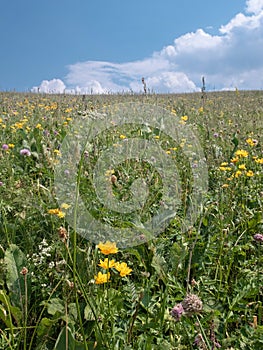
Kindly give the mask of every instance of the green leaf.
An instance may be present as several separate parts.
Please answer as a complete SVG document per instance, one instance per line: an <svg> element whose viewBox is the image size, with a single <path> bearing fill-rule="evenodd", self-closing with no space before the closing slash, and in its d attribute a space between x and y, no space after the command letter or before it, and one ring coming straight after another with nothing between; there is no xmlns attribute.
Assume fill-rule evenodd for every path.
<svg viewBox="0 0 263 350"><path fill-rule="evenodd" d="M95 318L92 310L89 304L86 304L84 311L84 319L90 321L91 321L95 320Z"/></svg>
<svg viewBox="0 0 263 350"><path fill-rule="evenodd" d="M61 331L58 337L55 345L54 350L85 350L85 345L75 340L70 328L66 327L64 327Z"/></svg>
<svg viewBox="0 0 263 350"><path fill-rule="evenodd" d="M47 309L48 313L54 316L55 314L64 315L65 313L65 307L62 300L58 298L53 298L51 299L50 299L48 304L47 305Z"/></svg>
<svg viewBox="0 0 263 350"><path fill-rule="evenodd" d="M7 327L11 328L13 326L13 322L14 320L17 326L21 325L22 319L22 313L20 309L11 305L10 299L4 290L0 290L0 320L2 320Z"/></svg>
<svg viewBox="0 0 263 350"><path fill-rule="evenodd" d="M49 333L50 328L57 323L58 319L50 319L45 317L43 318L42 318L37 328L37 334L40 338L41 337L45 335L46 337Z"/></svg>
<svg viewBox="0 0 263 350"><path fill-rule="evenodd" d="M23 268L27 266L27 262L25 257L22 251L15 244L11 244L9 248L5 252L4 262L6 267L6 281L8 289L10 293L10 299L12 304L20 308L20 310L23 310L23 301L25 298L25 280L24 276L20 273ZM30 285L30 281L27 274L27 281ZM27 288L28 293L31 289ZM29 299L29 294L26 298Z"/></svg>

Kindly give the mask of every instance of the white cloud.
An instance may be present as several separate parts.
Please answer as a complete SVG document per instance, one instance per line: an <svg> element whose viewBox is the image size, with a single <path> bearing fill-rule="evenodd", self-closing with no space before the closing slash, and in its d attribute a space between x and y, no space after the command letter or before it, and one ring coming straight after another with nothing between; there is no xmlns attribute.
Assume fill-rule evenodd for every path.
<svg viewBox="0 0 263 350"><path fill-rule="evenodd" d="M247 0L246 3L246 11L249 13L259 14L263 9L263 0Z"/></svg>
<svg viewBox="0 0 263 350"><path fill-rule="evenodd" d="M34 87L30 90L33 92L48 93L62 93L64 92L66 87L63 81L59 79L53 79L49 81L47 80L43 80L39 87Z"/></svg>
<svg viewBox="0 0 263 350"><path fill-rule="evenodd" d="M176 38L172 44L165 47L160 51L153 53L151 57L140 60L122 63L94 61L79 62L68 66L68 73L65 79L67 86L66 92L85 93L96 93L119 92L132 90L138 92L144 89L140 78L144 77L148 88L156 92L187 92L200 90L201 77L205 76L208 87L218 89L232 89L236 86L240 89L263 89L263 0L247 0L244 13L239 13L226 24L221 26L217 35L210 35L203 28ZM65 89L64 83L60 80L43 81L39 89L54 90L53 85L59 85L58 88Z"/></svg>

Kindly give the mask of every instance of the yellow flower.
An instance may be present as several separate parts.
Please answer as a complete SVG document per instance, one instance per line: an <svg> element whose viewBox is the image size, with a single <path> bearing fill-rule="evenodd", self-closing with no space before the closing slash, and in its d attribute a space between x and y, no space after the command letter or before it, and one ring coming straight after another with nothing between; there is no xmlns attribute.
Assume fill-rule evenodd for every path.
<svg viewBox="0 0 263 350"><path fill-rule="evenodd" d="M245 170L246 169L246 165L245 164L241 164L237 167L241 170Z"/></svg>
<svg viewBox="0 0 263 350"><path fill-rule="evenodd" d="M36 126L37 129L42 130L43 130L43 128L41 124L39 122Z"/></svg>
<svg viewBox="0 0 263 350"><path fill-rule="evenodd" d="M107 269L111 268L115 266L115 260L113 259L109 261L108 257L107 259L106 257L103 262L100 258L100 263L97 265L99 266L107 270Z"/></svg>
<svg viewBox="0 0 263 350"><path fill-rule="evenodd" d="M237 157L235 157L231 159L231 163L235 163L238 162L239 158Z"/></svg>
<svg viewBox="0 0 263 350"><path fill-rule="evenodd" d="M259 159L255 159L255 162L258 164L263 164L263 158L257 158Z"/></svg>
<svg viewBox="0 0 263 350"><path fill-rule="evenodd" d="M230 171L233 169L231 167L227 166L226 167L227 163L225 161L224 164L223 162L219 168L219 170L224 171Z"/></svg>
<svg viewBox="0 0 263 350"><path fill-rule="evenodd" d="M125 276L130 274L132 271L132 269L127 266L127 263L123 262L121 263L117 262L114 267L120 274L121 277L125 277Z"/></svg>
<svg viewBox="0 0 263 350"><path fill-rule="evenodd" d="M105 255L114 254L118 252L118 248L116 247L116 243L107 241L108 242L104 243L101 242L96 246L100 249L101 253Z"/></svg>
<svg viewBox="0 0 263 350"><path fill-rule="evenodd" d="M222 188L226 188L229 187L229 184L224 184L223 183Z"/></svg>
<svg viewBox="0 0 263 350"><path fill-rule="evenodd" d="M71 206L70 205L66 203L62 203L61 205L61 209L67 209Z"/></svg>
<svg viewBox="0 0 263 350"><path fill-rule="evenodd" d="M110 277L110 273L109 272L105 274L103 274L100 272L98 272L98 275L94 276L95 282L95 284L103 284L109 282Z"/></svg>
<svg viewBox="0 0 263 350"><path fill-rule="evenodd" d="M237 170L235 174L235 177L237 178L243 173L239 170Z"/></svg>
<svg viewBox="0 0 263 350"><path fill-rule="evenodd" d="M8 145L10 149L14 148L16 146L14 144L10 143Z"/></svg>
<svg viewBox="0 0 263 350"><path fill-rule="evenodd" d="M55 149L53 152L59 157L61 157L61 152L59 150Z"/></svg>
<svg viewBox="0 0 263 350"><path fill-rule="evenodd" d="M65 217L65 213L62 212L61 209L55 208L57 209L49 209L48 212L49 214L58 216L59 218L63 218Z"/></svg>
<svg viewBox="0 0 263 350"><path fill-rule="evenodd" d="M188 120L188 116L186 115L184 116L182 116L181 119L183 121L187 121Z"/></svg>
<svg viewBox="0 0 263 350"><path fill-rule="evenodd" d="M242 150L237 150L235 153L236 156L243 157L248 157L248 152L244 150L240 149Z"/></svg>
<svg viewBox="0 0 263 350"><path fill-rule="evenodd" d="M119 136L121 139L125 139L126 137L126 136L122 134Z"/></svg>
<svg viewBox="0 0 263 350"><path fill-rule="evenodd" d="M246 138L246 143L250 145L252 147L257 145L258 141L254 139L248 138L247 140Z"/></svg>
<svg viewBox="0 0 263 350"><path fill-rule="evenodd" d="M224 167L228 165L228 163L226 162L222 162L221 165L221 167Z"/></svg>
<svg viewBox="0 0 263 350"><path fill-rule="evenodd" d="M65 217L65 213L60 210L57 215L59 218L64 218Z"/></svg>
<svg viewBox="0 0 263 350"><path fill-rule="evenodd" d="M250 170L246 172L246 176L251 177L255 176L254 175L253 171L251 170Z"/></svg>
<svg viewBox="0 0 263 350"><path fill-rule="evenodd" d="M106 171L105 174L106 177L110 177L111 175L115 173L116 172L112 169L110 169Z"/></svg>

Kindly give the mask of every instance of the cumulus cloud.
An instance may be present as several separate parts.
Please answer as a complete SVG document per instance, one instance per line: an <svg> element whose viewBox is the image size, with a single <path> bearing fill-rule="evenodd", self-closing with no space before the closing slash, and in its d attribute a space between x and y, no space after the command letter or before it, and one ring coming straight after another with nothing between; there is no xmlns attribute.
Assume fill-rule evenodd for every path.
<svg viewBox="0 0 263 350"><path fill-rule="evenodd" d="M200 90L201 77L205 76L208 87L218 89L232 89L236 87L240 89L263 89L263 0L247 0L244 13L238 13L230 21L219 28L217 35L211 35L203 29L198 29L194 32L188 33L175 39L173 43L154 53L149 57L141 60L121 63L94 61L78 62L68 66L68 73L65 79L67 87L66 91L78 93L104 93L128 91L138 92L142 90L141 78L144 77L148 88L155 92L188 92ZM40 89L53 90L53 85L59 84L58 88L65 89L64 83L60 80L54 80L47 82L41 82Z"/></svg>
<svg viewBox="0 0 263 350"><path fill-rule="evenodd" d="M34 87L30 90L33 92L48 93L62 93L65 91L66 87L66 86L62 80L60 79L54 79L50 80L43 80L39 87Z"/></svg>
<svg viewBox="0 0 263 350"><path fill-rule="evenodd" d="M247 0L246 3L246 11L249 13L259 14L263 9L263 0Z"/></svg>

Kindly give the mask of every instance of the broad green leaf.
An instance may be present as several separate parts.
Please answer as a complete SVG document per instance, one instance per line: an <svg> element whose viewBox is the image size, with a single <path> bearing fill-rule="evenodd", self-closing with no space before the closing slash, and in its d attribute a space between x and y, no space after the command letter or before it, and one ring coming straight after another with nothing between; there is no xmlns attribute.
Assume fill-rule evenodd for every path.
<svg viewBox="0 0 263 350"><path fill-rule="evenodd" d="M10 299L13 305L19 307L22 311L24 307L25 291L25 279L23 275L21 275L21 270L28 265L25 256L21 250L15 244L11 244L9 248L5 252L4 262L6 267L6 281L8 289L10 293ZM26 275L27 283L30 284L29 275ZM28 293L31 288L27 288ZM26 298L29 299L29 294Z"/></svg>
<svg viewBox="0 0 263 350"><path fill-rule="evenodd" d="M58 337L55 345L54 350L85 350L85 345L75 340L70 328L66 327L64 327L61 331Z"/></svg>

